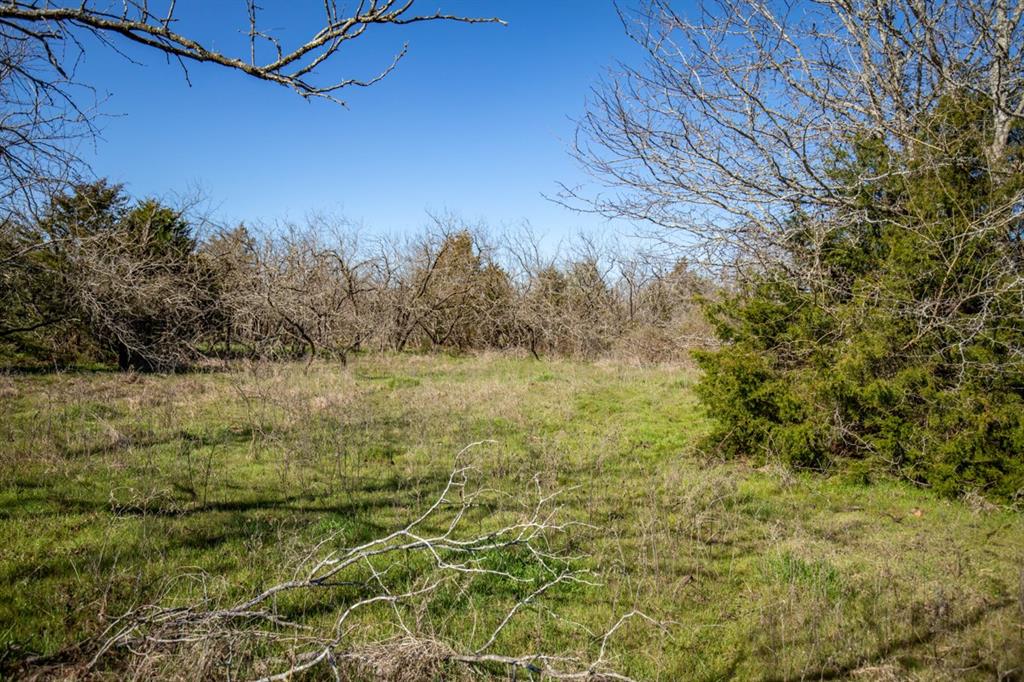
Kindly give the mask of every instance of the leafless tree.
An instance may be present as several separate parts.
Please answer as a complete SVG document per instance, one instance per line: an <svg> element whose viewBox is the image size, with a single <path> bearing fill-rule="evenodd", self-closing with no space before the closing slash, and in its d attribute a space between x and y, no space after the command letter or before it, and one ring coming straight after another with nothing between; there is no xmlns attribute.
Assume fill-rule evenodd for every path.
<svg viewBox="0 0 1024 682"><path fill-rule="evenodd" d="M74 145L94 132L91 111L78 87L60 72L53 73L51 63L37 45L24 36L10 35L0 29L0 206L9 207L3 220L10 222L17 218L10 209L34 209L38 201L62 187L75 171Z"/></svg>
<svg viewBox="0 0 1024 682"><path fill-rule="evenodd" d="M235 344L246 344L262 336L261 317L258 312L260 296L256 284L261 280L258 273L259 261L259 248L257 238L244 224L231 228L218 230L199 246L198 256L204 267L210 273L212 295L205 321L205 337L211 350L220 348L225 357L231 357L235 352Z"/></svg>
<svg viewBox="0 0 1024 682"><path fill-rule="evenodd" d="M307 350L310 360L321 350L344 361L350 351L358 348L366 333L360 314L361 300L372 289L363 272L367 263L360 258L358 235L322 218L313 220L301 230L292 225L280 236L269 238L261 252L259 275L259 297L267 309L267 317L278 321L283 334L294 339Z"/></svg>
<svg viewBox="0 0 1024 682"><path fill-rule="evenodd" d="M623 23L646 57L642 66L624 66L619 75L598 91L580 127L575 154L611 192L594 197L567 191L564 198L584 200L578 207L687 232L692 257L719 265L735 265L738 254L746 261L770 258L787 234L786 221L795 208L816 214L826 226L839 207L851 208L848 189L828 176L834 153L857 135L873 134L904 148L918 141L919 114L929 110L943 94L955 91L977 92L990 103L995 124L987 154L993 167L1003 163L1012 123L1024 118L1024 42L1021 23L1024 6L1005 0L824 0L814 3L713 0L680 11L668 0L645 0L638 12L622 12Z"/></svg>
<svg viewBox="0 0 1024 682"><path fill-rule="evenodd" d="M343 361L371 335L371 305L376 295L376 283L371 280L371 257L363 252L357 228L346 221L327 215L313 215L303 224L285 224L256 230L240 227L222 231L200 247L199 255L212 272L214 294L208 327L211 348L219 344L230 357L243 350L257 357L292 357L304 354L310 362L319 355Z"/></svg>
<svg viewBox="0 0 1024 682"><path fill-rule="evenodd" d="M45 240L13 239L0 242L0 256L10 253L16 265L3 270L6 313L0 317L0 343L48 348L54 362L116 350L122 367L170 369L216 358L318 358L344 361L354 351L525 349L537 357L548 354L593 358L614 353L645 360L672 360L684 356L693 337L689 322L700 280L681 265L673 268L640 253L583 236L550 254L529 234L491 244L482 225L468 225L452 216L437 217L420 233L400 238L362 239L357 226L330 216L312 216L303 223L219 229L202 237L187 216L188 211L151 201L130 202L118 187L102 183L78 184L75 194L59 194L36 230ZM45 243L49 251L19 260L16 253ZM87 353L66 352L64 340Z"/></svg>
<svg viewBox="0 0 1024 682"><path fill-rule="evenodd" d="M60 238L60 281L66 289L67 314L74 313L87 327L96 341L116 351L121 369L164 370L187 366L200 355L198 345L204 333L204 319L209 302L208 277L191 252L191 239L183 237L180 245L164 239L159 233L171 222L183 221L184 209L171 209L151 200L138 204L119 223L92 233L72 233Z"/></svg>
<svg viewBox="0 0 1024 682"><path fill-rule="evenodd" d="M691 271L685 260L661 256L646 249L623 249L613 255L617 276L614 282L616 296L622 309L623 328L611 338L616 354L632 357L642 362L654 362L684 358L692 349L713 347L717 344L699 303L700 298L710 298L715 292L708 280Z"/></svg>
<svg viewBox="0 0 1024 682"><path fill-rule="evenodd" d="M123 359L149 343L131 338L124 314L149 300L155 307L145 314L167 318L168 337L158 345L170 350L177 335L181 352L174 362L195 355L194 321L210 322L211 309L195 310L196 297L177 287L172 294L167 288L174 278L161 277L126 243L88 244L79 237L65 247L55 243L66 239L35 228L53 198L61 195L84 174L77 147L95 137L98 106L92 89L76 80L76 68L85 51L97 49L124 50L129 46L179 62L187 80L191 64L213 64L290 89L306 98L319 98L344 105L339 96L346 88L370 86L388 75L406 53L405 46L375 73L360 77L336 69L341 54L350 54L347 46L368 32L429 22L502 23L499 19L450 14L434 9L423 11L417 0L363 0L347 11L332 0L313 7L322 14L305 36L291 43L302 27L290 25L277 32L267 27L263 9L253 0L238 0L239 25L197 29L198 12L189 15L183 4L167 0L159 7L149 0L64 2L49 0L0 0L0 282L5 288L0 297L12 312L0 316L0 341L29 334L41 328L53 329L53 317L36 313L35 291L21 290L28 276L38 281L54 275L32 253L63 248L84 269L76 279L79 311L120 344ZM300 337L313 353L316 343L306 321L299 321L273 296L263 296L263 305L279 307L275 316L254 315L252 279L243 287L221 292L218 324L229 334L238 324L222 324L227 304L236 318L248 312L248 323L264 324L275 317L282 333ZM290 269L291 276L318 277L329 267L345 269L348 265L322 250L314 252L295 244L290 256L314 258L316 266ZM360 335L348 328L344 334L332 328L331 346L342 354L359 344ZM356 273L347 271L349 292L327 305L353 304ZM236 36L245 36L246 47L234 52L222 47L233 45ZM323 310L309 311L324 332ZM147 286L132 291L143 272ZM206 263L205 273L225 268ZM283 284L272 289L279 294L286 290ZM235 271L233 284L243 283ZM289 18L299 16L288 6Z"/></svg>
<svg viewBox="0 0 1024 682"><path fill-rule="evenodd" d="M21 208L49 192L79 166L73 141L94 134L95 102L89 101L89 90L76 81L76 66L86 50L107 48L119 52L131 45L178 62L187 80L190 65L212 64L290 89L306 98L319 98L342 104L341 93L347 88L372 86L392 72L406 52L405 45L373 74L347 75L335 67L354 41L364 42L366 33L429 22L504 23L499 19L446 13L436 9L424 11L416 0L362 0L348 11L333 0L319 3L320 18L297 40L301 27L271 28L275 19L264 20L265 10L253 0L238 0L239 22L234 26L216 26L213 34L195 27L197 17L175 0L156 2L149 0L63 2L56 0L1 0L0 5L0 165L0 206ZM235 44L238 36L248 37L235 52L221 46ZM299 16L288 6L289 18Z"/></svg>
<svg viewBox="0 0 1024 682"><path fill-rule="evenodd" d="M29 40L40 47L56 68L63 71L62 58L69 44L82 48L81 34L89 34L115 47L117 40L127 41L175 58L186 70L188 63L210 63L241 72L252 77L288 87L304 97L324 98L340 103L338 93L345 88L372 85L388 75L406 52L405 47L377 74L365 78L324 76L324 66L352 41L362 37L370 27L392 27L439 21L470 23L504 23L499 19L447 14L439 10L418 13L416 0L363 0L350 12L331 0L320 4L323 14L320 22L302 39L292 42L260 22L261 7L253 0L240 3L248 18L247 24L230 29L243 31L248 37L248 51L236 54L222 51L213 45L230 41L211 38L204 39L180 32L179 27L186 20L175 0L157 3L146 0L129 0L119 3L93 2L61 2L53 0L6 0L0 4L0 25L5 35Z"/></svg>
<svg viewBox="0 0 1024 682"><path fill-rule="evenodd" d="M591 358L612 354L648 361L676 360L685 356L694 344L706 344L708 335L694 297L708 288L705 280L675 262L651 253L643 243L599 239L593 235L579 235L554 249L542 249L538 236L527 228L507 233L501 246L501 261L508 270L515 288L514 305L508 316L516 331L514 346L524 348L537 357L544 353Z"/></svg>
<svg viewBox="0 0 1024 682"><path fill-rule="evenodd" d="M1018 228L1024 191L1012 184L948 242L939 243L934 218L902 206L892 219L870 217L859 192L868 183L903 183L959 161L963 142L929 118L950 96L983 103L984 172L996 182L1005 175L1020 172L1019 138L1024 112L1024 5L1006 0L824 0L817 2L714 0L690 6L665 0L645 0L636 11L622 11L624 26L645 54L642 65L628 66L598 89L580 126L574 153L604 188L589 196L566 188L562 199L580 209L634 220L682 234L676 245L692 264L729 276L781 267L799 287L831 292L840 285L822 263L821 249L833 236L869 221L888 220L896 230L914 230L919 241L946 260L941 267L953 272L979 234L994 234L1002 249L990 271L968 280L937 287L934 295L913 302L877 301L919 326L919 339L942 332L949 353L970 343L997 313L993 300L1024 300L1024 280ZM879 140L909 162L876 169L871 177L834 174L838 152L863 139ZM799 230L794 229L793 216L803 217ZM1024 348L1010 352L1024 362Z"/></svg>
<svg viewBox="0 0 1024 682"><path fill-rule="evenodd" d="M381 238L370 265L375 292L369 313L377 347L400 351L410 347L466 349L508 342L509 336L504 330L512 292L506 271L497 264L479 226L468 225L452 215L434 215L426 229L415 235L398 238Z"/></svg>

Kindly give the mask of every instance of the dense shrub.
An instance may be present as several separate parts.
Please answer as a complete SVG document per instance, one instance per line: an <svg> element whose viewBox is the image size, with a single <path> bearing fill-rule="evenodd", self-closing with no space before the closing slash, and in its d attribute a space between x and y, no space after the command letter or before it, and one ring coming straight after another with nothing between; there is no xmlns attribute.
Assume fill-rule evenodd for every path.
<svg viewBox="0 0 1024 682"><path fill-rule="evenodd" d="M191 361L211 294L210 283L194 254L196 245L191 225L176 211L151 198L133 203L120 186L101 181L73 186L68 192L56 194L37 222L5 226L0 239L10 256L2 264L4 312L0 319L0 339L11 354L59 363L85 359L101 360L116 359L121 369L169 369Z"/></svg>
<svg viewBox="0 0 1024 682"><path fill-rule="evenodd" d="M1024 486L1024 302L1024 231L1018 198L1024 181L1021 129L1012 136L1006 162L994 166L986 156L991 128L985 114L992 109L976 96L946 96L932 112L918 120L918 142L899 149L871 135L852 140L847 148L835 151L831 175L837 187L852 188L824 230L819 216L792 215L787 251L779 262L749 278L733 295L707 307L724 347L698 356L705 373L698 389L719 424L708 442L726 453L752 454L813 468L844 466L864 471L890 470L949 494L976 488L1003 497L1019 495Z"/></svg>

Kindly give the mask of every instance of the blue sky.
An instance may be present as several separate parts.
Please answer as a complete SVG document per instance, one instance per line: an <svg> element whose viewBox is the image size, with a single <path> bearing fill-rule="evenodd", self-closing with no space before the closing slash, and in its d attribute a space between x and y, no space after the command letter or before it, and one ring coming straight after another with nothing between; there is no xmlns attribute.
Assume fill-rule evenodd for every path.
<svg viewBox="0 0 1024 682"><path fill-rule="evenodd" d="M557 182L580 184L587 178L566 152L590 89L617 60L635 57L610 0L521 0L487 1L429 0L423 8L503 17L509 26L438 23L369 32L328 65L345 76L366 76L388 63L391 54L407 40L410 52L393 75L371 88L346 90L347 109L325 102L307 102L284 88L250 79L214 65L191 65L189 86L179 67L154 54L128 48L129 59L91 45L77 75L104 95L102 137L87 155L95 174L124 182L133 195L168 195L202 185L223 221L300 220L312 210L340 213L374 231L400 231L424 225L427 210L450 210L472 221L484 220L495 228L528 220L539 232L566 236L578 230L607 232L618 228L594 216L578 215L542 198L557 191ZM246 24L242 0L179 0L184 28L225 41ZM266 0L268 25L299 33L313 28L320 0Z"/></svg>

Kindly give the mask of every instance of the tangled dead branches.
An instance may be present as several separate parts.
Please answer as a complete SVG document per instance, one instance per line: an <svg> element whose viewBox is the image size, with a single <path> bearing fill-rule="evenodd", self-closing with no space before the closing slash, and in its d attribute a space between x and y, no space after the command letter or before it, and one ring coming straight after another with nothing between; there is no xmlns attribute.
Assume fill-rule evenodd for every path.
<svg viewBox="0 0 1024 682"><path fill-rule="evenodd" d="M640 611L627 612L601 634L559 616L546 602L559 591L596 585L592 575L583 565L583 557L565 550L567 532L587 525L560 519L559 492L545 494L536 476L533 495L510 517L495 501L509 498L491 489L469 486L474 467L463 463L464 454L481 442L465 447L439 496L425 511L402 528L363 543L333 549L339 534L327 536L307 552L291 578L250 596L221 606L213 596L184 607L148 605L127 613L108 628L88 668L99 671L112 659L121 659L133 677L174 676L203 677L246 675L263 681L286 680L304 671L330 670L335 679L367 678L400 681L524 673L550 679L630 680L615 670L610 644L614 634L633 620L658 624ZM572 627L572 641L588 642L580 651L514 651L516 626L529 611L549 620L558 628ZM497 518L508 519L495 529L466 533L466 526ZM469 633L458 625L473 622Z"/></svg>

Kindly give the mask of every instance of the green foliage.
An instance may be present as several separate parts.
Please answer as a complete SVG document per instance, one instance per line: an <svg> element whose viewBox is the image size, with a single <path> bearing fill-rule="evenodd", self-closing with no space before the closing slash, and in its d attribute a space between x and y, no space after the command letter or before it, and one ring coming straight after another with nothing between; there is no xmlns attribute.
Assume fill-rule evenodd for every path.
<svg viewBox="0 0 1024 682"><path fill-rule="evenodd" d="M160 260L171 266L183 264L197 246L192 234L192 228L179 212L153 199L146 199L139 202L126 213L118 226L129 239L133 241L141 253Z"/></svg>
<svg viewBox="0 0 1024 682"><path fill-rule="evenodd" d="M94 183L75 185L69 193L55 195L39 221L12 221L5 223L0 231L0 285L0 340L7 355L24 360L61 364L69 364L94 359L99 348L81 320L79 308L72 295L76 270L68 255L69 250L89 239L102 240L114 234L118 223L127 211L127 200L120 185L113 185L101 180Z"/></svg>
<svg viewBox="0 0 1024 682"><path fill-rule="evenodd" d="M508 324L514 293L508 274L501 266L485 257L469 231L461 230L446 235L440 243L436 255L417 269L413 278L421 300L417 303L425 310L418 318L418 326L424 334L423 345L454 349L460 351L475 347L507 344L513 331Z"/></svg>
<svg viewBox="0 0 1024 682"><path fill-rule="evenodd" d="M60 239L80 239L114 233L119 223L127 213L129 201L121 185L109 184L105 179L92 183L75 184L67 193L57 194L52 197L48 208L39 223L39 230L59 248Z"/></svg>
<svg viewBox="0 0 1024 682"><path fill-rule="evenodd" d="M836 150L830 172L833 181L849 201L823 229L821 219L794 213L790 222L792 238L785 264L762 272L733 296L707 306L724 348L698 355L705 374L697 389L719 423L709 442L729 454L754 454L816 469L853 464L859 470L890 470L949 494L978 489L997 496L1017 496L1024 485L1024 368L1014 350L1024 347L1024 311L1021 306L1021 214L1017 197L1024 183L1019 136L1013 135L1005 159L996 166L985 155L990 142L985 101L966 95L946 98L920 122L920 142L899 150L874 137L854 138L846 149ZM793 276L812 271L812 262L822 276Z"/></svg>
<svg viewBox="0 0 1024 682"><path fill-rule="evenodd" d="M56 364L106 359L116 355L122 368L153 369L173 366L171 356L187 345L197 306L209 307L204 299L213 295L210 278L204 277L195 256L196 243L189 224L180 213L150 198L133 204L121 186L102 181L72 186L69 192L55 195L41 218L33 223L6 225L0 237L0 247L6 256L2 267L4 312L0 318L0 339L18 355Z"/></svg>
<svg viewBox="0 0 1024 682"><path fill-rule="evenodd" d="M797 585L804 589L817 590L834 600L841 596L843 592L842 578L836 568L827 561L819 560L808 561L787 551L765 557L763 569L766 578L772 581L790 585Z"/></svg>

